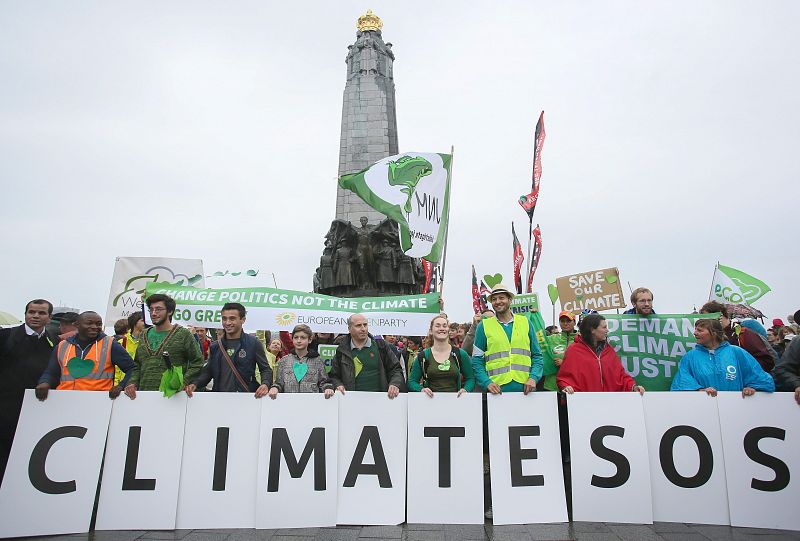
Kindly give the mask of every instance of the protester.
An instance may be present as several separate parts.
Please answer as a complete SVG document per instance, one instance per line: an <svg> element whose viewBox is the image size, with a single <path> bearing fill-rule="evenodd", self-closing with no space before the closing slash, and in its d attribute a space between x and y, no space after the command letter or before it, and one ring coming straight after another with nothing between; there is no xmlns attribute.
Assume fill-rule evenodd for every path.
<svg viewBox="0 0 800 541"><path fill-rule="evenodd" d="M544 377L544 389L551 391L558 391L557 377L557 373L563 361L566 351L573 343L577 334L575 327L576 322L574 314L568 310L564 310L559 313L559 324L561 332L551 334L547 339L553 354L553 363L557 370L556 374L549 375Z"/></svg>
<svg viewBox="0 0 800 541"><path fill-rule="evenodd" d="M349 334L344 337L337 349L331 365L330 377L336 389L343 394L347 390L377 392L387 392L389 398L395 398L405 386L401 365L399 361L383 340L375 339L368 333L368 323L364 314L352 314L347 321Z"/></svg>
<svg viewBox="0 0 800 541"><path fill-rule="evenodd" d="M197 341L200 347L204 360L208 360L209 356L209 350L211 343L210 339L208 337L208 333L206 328L200 327L194 327L194 334Z"/></svg>
<svg viewBox="0 0 800 541"><path fill-rule="evenodd" d="M458 325L457 337L461 348L462 347L467 333L471 327L471 323L462 323Z"/></svg>
<svg viewBox="0 0 800 541"><path fill-rule="evenodd" d="M767 329L767 340L770 344L777 351L780 344L781 340L778 335L780 327L774 328Z"/></svg>
<svg viewBox="0 0 800 541"><path fill-rule="evenodd" d="M75 312L70 311L66 312L62 312L54 315L53 319L58 321L59 325L59 329L58 334L59 340L65 340L70 337L75 335L77 332L77 328L76 324L78 319L78 314Z"/></svg>
<svg viewBox="0 0 800 541"><path fill-rule="evenodd" d="M113 340L117 341L121 340L127 333L129 328L127 318L121 318L114 323L114 333Z"/></svg>
<svg viewBox="0 0 800 541"><path fill-rule="evenodd" d="M439 315L432 320L429 329L429 334L432 338L433 346L424 350L412 368L408 383L410 391L423 392L432 398L436 392L457 392L459 397L466 392L471 392L474 387L474 377L470 357L463 349L453 347L449 340L449 323L446 316Z"/></svg>
<svg viewBox="0 0 800 541"><path fill-rule="evenodd" d="M773 333L777 334L777 331L786 325L783 322L780 318L774 318L772 321L772 326L769 330L773 331Z"/></svg>
<svg viewBox="0 0 800 541"><path fill-rule="evenodd" d="M241 303L230 302L223 305L221 312L221 320L225 335L209 346L209 361L202 369L198 378L186 386L186 393L190 398L196 389L203 389L213 380L212 392L254 392L256 399L265 396L269 390L269 384L273 379L272 370L269 366L263 346L257 338L243 332L243 326L246 320L246 310ZM260 374L262 383L258 382L255 376L257 370Z"/></svg>
<svg viewBox="0 0 800 541"><path fill-rule="evenodd" d="M756 334L759 339L763 342L764 346L772 359L772 368L776 364L780 357L780 356L767 339L767 332L763 325L754 319L750 318L741 321L740 327L748 329Z"/></svg>
<svg viewBox="0 0 800 541"><path fill-rule="evenodd" d="M300 324L295 326L291 334L294 346L293 350L279 361L273 384L269 390L270 398L275 399L279 393L324 393L326 399L334 395L334 387L325 370L325 364L317 351L308 349L314 335L308 325Z"/></svg>
<svg viewBox="0 0 800 541"><path fill-rule="evenodd" d="M500 394L504 392L522 392L526 395L536 389L537 380L541 379L543 367L543 359L533 327L525 316L511 313L510 306L514 293L502 284L498 284L490 291L489 300L493 305L496 317L482 320L478 325L475 334L472 359L474 373L478 384L492 394Z"/></svg>
<svg viewBox="0 0 800 541"><path fill-rule="evenodd" d="M422 337L410 336L406 338L406 345L402 353L405 366L408 370L412 370L413 366L422 350L421 347Z"/></svg>
<svg viewBox="0 0 800 541"><path fill-rule="evenodd" d="M671 384L671 391L688 391L699 390L716 397L718 391L741 391L743 396L753 395L756 391L775 392L775 383L771 376L764 371L753 356L744 349L729 343L726 336L722 322L715 319L701 319L696 321L694 335L697 343L694 349L686 353L680 361L677 373Z"/></svg>
<svg viewBox="0 0 800 541"><path fill-rule="evenodd" d="M405 359L402 357L400 348L398 346L398 337L395 335L383 335L383 338L387 346L392 352L401 364L402 372L405 381L408 373L408 369L405 363Z"/></svg>
<svg viewBox="0 0 800 541"><path fill-rule="evenodd" d="M270 342L266 352L267 359L271 369L273 370L273 381L269 382L271 384L274 380L277 369L278 362L284 354L283 343L279 338L273 338Z"/></svg>
<svg viewBox="0 0 800 541"><path fill-rule="evenodd" d="M625 370L616 352L607 341L608 329L606 319L600 314L589 314L581 318L579 335L575 336L573 344L567 348L556 379L558 387L566 394L577 392L610 392L633 391L644 394L645 389L634 380Z"/></svg>
<svg viewBox="0 0 800 541"><path fill-rule="evenodd" d="M774 378L779 391L794 392L796 401L800 406L800 339L795 336L791 340L786 347L780 361L774 370ZM794 321L800 320L800 310L794 314ZM792 327L784 327L790 329Z"/></svg>
<svg viewBox="0 0 800 541"><path fill-rule="evenodd" d="M142 335L145 325L141 312L135 312L127 317L128 329L127 333L123 336L118 341L126 351L132 359L135 358L135 353ZM118 385L126 375L119 367L115 367L115 375L114 384Z"/></svg>
<svg viewBox="0 0 800 541"><path fill-rule="evenodd" d="M558 326L554 325L550 325L545 327L545 332L546 336L550 336L558 332Z"/></svg>
<svg viewBox="0 0 800 541"><path fill-rule="evenodd" d="M632 291L630 298L632 307L624 312L624 314L634 314L644 316L649 316L655 313L653 306L653 301L654 297L652 292L648 288L640 287Z"/></svg>
<svg viewBox="0 0 800 541"><path fill-rule="evenodd" d="M58 335L46 329L52 315L53 304L43 299L36 299L29 302L25 308L24 323L16 327L0 329L0 480L2 480L10 452L20 413L25 389L33 389L38 383L40 376L47 366L53 350L59 342Z"/></svg>
<svg viewBox="0 0 800 541"><path fill-rule="evenodd" d="M87 311L80 314L77 321L77 333L67 339L60 342L57 348L53 350L47 367L40 376L35 392L38 399L42 401L46 400L50 389L54 387L59 390L107 391L112 400L121 394L122 386L114 383L116 367L127 375L133 368L133 361L128 353L116 339L104 334L101 316L95 312Z"/></svg>
<svg viewBox="0 0 800 541"><path fill-rule="evenodd" d="M790 342L792 342L795 336L794 329L788 326L784 326L779 329L777 333L777 342L774 347L779 357L779 359L782 358Z"/></svg>
<svg viewBox="0 0 800 541"><path fill-rule="evenodd" d="M464 338L461 348L471 357L473 353L473 350L475 335L478 325L481 321L488 318L495 317L495 312L491 309L487 308L479 314L475 314L471 325ZM476 386L476 390L480 390L480 386Z"/></svg>
<svg viewBox="0 0 800 541"><path fill-rule="evenodd" d="M762 339L757 333L746 327L742 327L734 328L725 305L717 301L709 301L702 306L700 310L700 314L711 313L720 313L720 321L725 333L728 342L732 345L740 346L753 356L765 371L769 372L774 368L775 360L765 345L766 341Z"/></svg>
<svg viewBox="0 0 800 541"><path fill-rule="evenodd" d="M454 323L450 323L449 330L449 340L451 344L455 347L461 347L461 342L459 338L459 329L460 327L458 323L452 322Z"/></svg>
<svg viewBox="0 0 800 541"><path fill-rule="evenodd" d="M164 353L168 354L172 366L181 368L183 372L184 386L198 377L203 365L203 357L197 342L189 330L171 322L176 306L175 300L165 294L152 294L146 300L153 326L144 331L135 355L133 369L124 391L130 399L135 399L137 390L144 391L159 391L163 373L168 369L164 359Z"/></svg>

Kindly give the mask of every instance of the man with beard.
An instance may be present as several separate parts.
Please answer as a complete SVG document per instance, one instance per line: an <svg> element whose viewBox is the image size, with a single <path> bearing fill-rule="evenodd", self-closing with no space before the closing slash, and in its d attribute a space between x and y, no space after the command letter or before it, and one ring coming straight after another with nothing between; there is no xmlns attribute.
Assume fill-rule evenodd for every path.
<svg viewBox="0 0 800 541"><path fill-rule="evenodd" d="M254 392L257 399L265 396L269 390L269 383L259 384L255 376L257 369L260 373L260 382L273 382L273 372L268 363L263 345L257 338L243 332L243 326L246 319L246 310L241 303L226 303L221 310L221 320L225 336L210 344L208 362L203 368L198 379L186 385L186 393L190 397L197 388L203 388L213 380L213 392Z"/></svg>
<svg viewBox="0 0 800 541"><path fill-rule="evenodd" d="M197 342L189 330L171 322L176 306L175 300L165 294L154 294L147 297L146 304L150 312L153 326L145 330L136 351L133 369L124 391L131 399L135 399L137 390L144 391L159 391L162 376L167 367L163 358L164 353L168 353L169 359L173 366L183 368L184 387L195 380L201 371L203 364L203 357Z"/></svg>
<svg viewBox="0 0 800 541"><path fill-rule="evenodd" d="M57 335L46 329L53 313L53 306L48 300L36 299L29 302L25 308L25 323L14 328L0 329L0 481L3 476L9 455L21 409L25 389L33 389L37 384L40 376L47 366L52 352L59 340Z"/></svg>
<svg viewBox="0 0 800 541"><path fill-rule="evenodd" d="M488 299L494 308L495 316L484 319L476 326L472 357L473 370L477 382L490 393L496 395L505 392L522 392L526 395L536 390L537 382L541 379L543 370L543 359L533 327L526 316L511 313L510 306L514 294L510 289L502 284L497 284L491 291ZM488 411L484 402L483 416L484 440L488 444ZM485 513L485 518L494 518L490 506ZM488 455L485 455L484 472L488 473L487 461ZM488 453L488 448L485 444L484 453Z"/></svg>
<svg viewBox="0 0 800 541"><path fill-rule="evenodd" d="M648 288L640 287L632 291L630 298L631 304L634 306L624 312L624 314L645 316L646 317L656 313L653 308L653 301L654 297L652 292Z"/></svg>
<svg viewBox="0 0 800 541"><path fill-rule="evenodd" d="M59 390L107 391L112 399L120 395L125 380L119 385L114 384L115 366L126 374L133 369L133 361L127 352L118 341L102 332L102 319L96 312L88 311L80 314L76 323L76 334L60 342L57 348L52 353L49 364L41 376L36 387L36 395L39 400L45 401L50 389L54 387Z"/></svg>
<svg viewBox="0 0 800 541"><path fill-rule="evenodd" d="M543 359L533 327L525 316L510 312L510 304L514 294L505 285L499 284L493 288L489 298L495 312L495 317L482 320L476 329L472 360L476 379L481 386L492 394L500 394L504 392L522 392L526 394L536 390L537 381L542 377Z"/></svg>
<svg viewBox="0 0 800 541"><path fill-rule="evenodd" d="M337 349L331 367L330 378L337 391L345 394L346 390L376 392L386 392L390 399L396 398L401 390L405 391L405 382L400 362L384 340L374 338L368 331L368 322L364 314L354 314L348 317L348 333Z"/></svg>

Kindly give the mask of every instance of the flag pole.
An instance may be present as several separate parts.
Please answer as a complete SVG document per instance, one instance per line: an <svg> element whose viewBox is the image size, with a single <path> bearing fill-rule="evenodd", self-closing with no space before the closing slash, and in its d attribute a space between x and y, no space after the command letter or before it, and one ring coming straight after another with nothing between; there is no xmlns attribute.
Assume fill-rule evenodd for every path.
<svg viewBox="0 0 800 541"><path fill-rule="evenodd" d="M533 212L535 212L535 207L530 215L528 233L527 265L527 273L525 279L525 287L523 290L527 289L526 293L531 293L530 289L528 289L528 284L530 281L531 268L532 260L531 262L532 250L532 238L533 231L532 227L533 217Z"/></svg>
<svg viewBox="0 0 800 541"><path fill-rule="evenodd" d="M446 260L446 254L448 242L449 230L450 201L452 193L451 191L452 187L452 168L454 157L454 146L451 144L451 156L448 170L447 213L445 217L446 221L445 236L441 264L439 295L442 299L444 280L444 276Z"/></svg>
<svg viewBox="0 0 800 541"><path fill-rule="evenodd" d="M714 280L719 266L719 262L717 262L715 267L714 272L712 275L712 279L708 300L711 300L713 295Z"/></svg>

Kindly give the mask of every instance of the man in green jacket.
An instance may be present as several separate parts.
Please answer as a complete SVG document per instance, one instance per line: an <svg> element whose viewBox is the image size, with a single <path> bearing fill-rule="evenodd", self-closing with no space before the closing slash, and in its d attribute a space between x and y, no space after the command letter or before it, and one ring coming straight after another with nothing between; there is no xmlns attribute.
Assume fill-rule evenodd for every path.
<svg viewBox="0 0 800 541"><path fill-rule="evenodd" d="M163 357L166 352L173 366L183 368L184 388L198 377L203 365L203 356L197 342L188 329L172 323L172 317L176 308L176 303L171 297L161 294L153 294L147 298L146 303L151 315L153 326L143 332L134 357L134 367L130 375L129 382L124 391L131 399L135 399L137 390L144 391L158 391L161 383L162 376L167 368Z"/></svg>

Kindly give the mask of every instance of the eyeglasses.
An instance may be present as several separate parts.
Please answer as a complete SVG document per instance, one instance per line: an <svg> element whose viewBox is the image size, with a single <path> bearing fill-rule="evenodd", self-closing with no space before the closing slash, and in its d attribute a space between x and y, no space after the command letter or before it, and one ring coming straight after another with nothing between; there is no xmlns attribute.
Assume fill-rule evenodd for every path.
<svg viewBox="0 0 800 541"><path fill-rule="evenodd" d="M166 308L162 307L152 307L154 308L149 308L149 312L151 313L155 313L162 312L166 311Z"/></svg>

